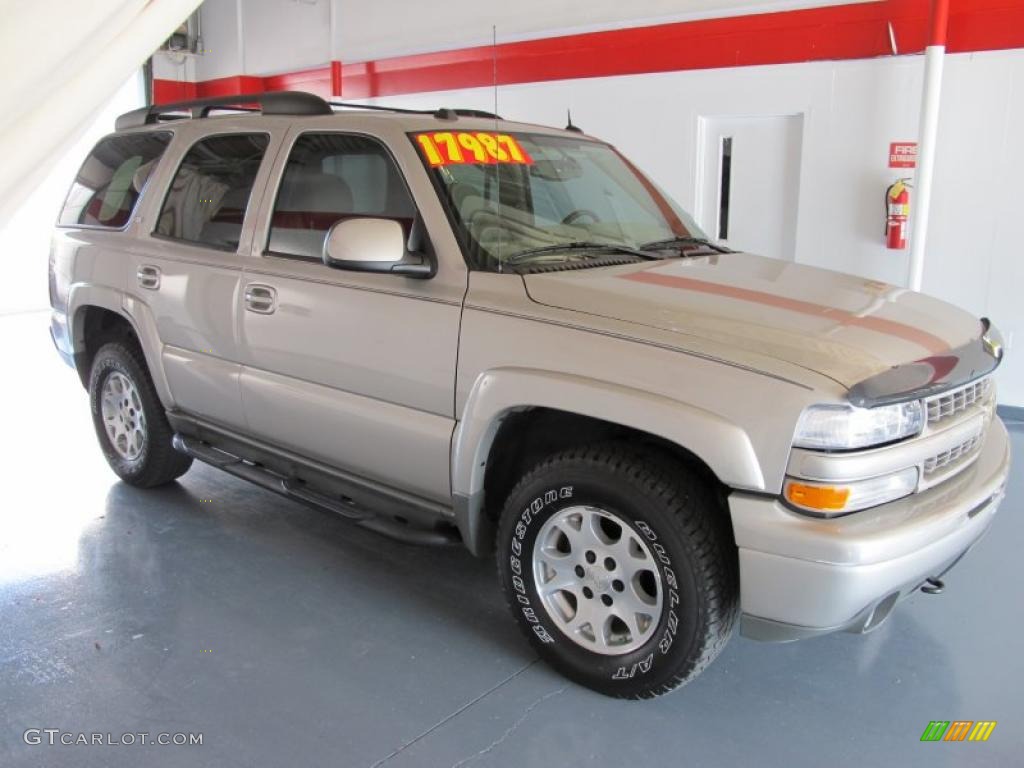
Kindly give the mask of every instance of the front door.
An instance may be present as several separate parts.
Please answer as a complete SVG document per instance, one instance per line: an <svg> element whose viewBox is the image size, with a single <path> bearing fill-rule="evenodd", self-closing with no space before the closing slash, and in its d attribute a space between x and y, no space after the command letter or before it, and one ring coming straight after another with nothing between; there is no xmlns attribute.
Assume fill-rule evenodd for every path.
<svg viewBox="0 0 1024 768"><path fill-rule="evenodd" d="M432 280L418 280L396 275L349 272L326 267L321 260L322 243L331 224L355 216L399 220L407 233L418 213L402 174L384 143L367 135L330 131L305 131L294 136L287 151L282 153L260 219L270 219L263 243L254 243L254 254L245 270L241 339L243 366L240 382L243 406L251 434L262 440L359 477L396 488L436 502L450 503L449 454L454 422L454 382L461 305L466 283L466 271L440 270Z"/></svg>

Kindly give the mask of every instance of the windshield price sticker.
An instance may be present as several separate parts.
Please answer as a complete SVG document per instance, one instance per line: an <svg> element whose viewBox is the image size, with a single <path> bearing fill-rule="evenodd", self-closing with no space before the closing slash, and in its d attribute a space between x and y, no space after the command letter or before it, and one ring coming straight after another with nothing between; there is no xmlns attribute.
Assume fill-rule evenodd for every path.
<svg viewBox="0 0 1024 768"><path fill-rule="evenodd" d="M422 153L431 167L438 167L461 164L532 164L533 160L513 136L505 134L498 134L483 132L446 132L417 133L416 139Z"/></svg>

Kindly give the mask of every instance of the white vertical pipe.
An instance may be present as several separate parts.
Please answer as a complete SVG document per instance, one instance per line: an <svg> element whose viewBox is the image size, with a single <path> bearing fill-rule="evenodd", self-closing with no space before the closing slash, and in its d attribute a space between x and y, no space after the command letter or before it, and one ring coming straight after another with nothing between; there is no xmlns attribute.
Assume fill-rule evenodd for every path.
<svg viewBox="0 0 1024 768"><path fill-rule="evenodd" d="M913 208L907 285L911 290L920 291L922 286L928 226L930 215L939 118L946 35L948 23L948 0L932 0L929 44L925 52L925 69L920 121L917 162L917 171L913 194L918 199Z"/></svg>

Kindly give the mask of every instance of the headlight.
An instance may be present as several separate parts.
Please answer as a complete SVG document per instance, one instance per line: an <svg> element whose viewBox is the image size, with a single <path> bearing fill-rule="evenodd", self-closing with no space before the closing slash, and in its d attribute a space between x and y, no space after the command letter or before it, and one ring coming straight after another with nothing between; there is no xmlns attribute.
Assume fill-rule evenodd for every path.
<svg viewBox="0 0 1024 768"><path fill-rule="evenodd" d="M886 503L910 495L916 488L918 480L918 471L915 466L902 471L870 479L843 483L820 483L788 478L784 488L784 497L794 507L821 517L834 517Z"/></svg>
<svg viewBox="0 0 1024 768"><path fill-rule="evenodd" d="M920 400L872 408L860 408L849 405L817 405L806 408L799 421L794 442L796 447L820 450L850 450L888 443L918 434L923 427L923 410Z"/></svg>

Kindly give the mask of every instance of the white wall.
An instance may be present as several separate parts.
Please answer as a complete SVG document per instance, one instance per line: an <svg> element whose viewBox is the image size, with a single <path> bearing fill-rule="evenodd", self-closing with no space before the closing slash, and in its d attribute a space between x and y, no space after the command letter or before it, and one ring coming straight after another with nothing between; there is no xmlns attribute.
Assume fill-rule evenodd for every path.
<svg viewBox="0 0 1024 768"><path fill-rule="evenodd" d="M492 27L496 27L498 42L528 39L570 33L763 12L877 1L873 0L636 0L627 3L620 0L520 0L505 3L474 0L447 0L443 3L415 2L408 0L333 0L339 21L333 47L343 62L356 62L390 56L490 44L492 40ZM396 31L395 19L401 19L401 28Z"/></svg>
<svg viewBox="0 0 1024 768"><path fill-rule="evenodd" d="M332 59L332 21L335 4L342 0L206 0L200 8L203 43L201 54L194 57L196 74L194 79L205 80L242 75L267 75L327 65Z"/></svg>
<svg viewBox="0 0 1024 768"><path fill-rule="evenodd" d="M331 17L332 9L330 0L242 0L242 24L244 47L244 70L246 74L263 75L326 65L331 59ZM364 4L373 8L373 2Z"/></svg>
<svg viewBox="0 0 1024 768"><path fill-rule="evenodd" d="M178 53L166 51L159 51L152 56L153 71L154 79L182 82L193 82L197 81L196 66L197 57L187 53Z"/></svg>
<svg viewBox="0 0 1024 768"><path fill-rule="evenodd" d="M207 80L244 74L244 56L241 15L242 0L205 0L199 9L202 25L202 53L195 57L196 76L198 80Z"/></svg>
<svg viewBox="0 0 1024 768"><path fill-rule="evenodd" d="M205 0L199 8L202 24L201 50L197 53L158 51L153 55L153 76L157 79L181 82L192 82L237 76L244 73L245 68L241 8L242 0Z"/></svg>
<svg viewBox="0 0 1024 768"><path fill-rule="evenodd" d="M887 168L889 141L915 140L923 61L921 56L842 62L830 62L630 76L508 86L498 89L498 108L503 117L562 126L569 107L576 125L617 145L687 209L694 209L696 194L697 126L700 115L752 115L802 113L805 118L796 253L796 261L905 285L907 251L888 251L883 240L885 187L901 173ZM1024 333L1024 268L1021 264L1016 188L1024 174L1024 148L1017 139L1024 131L1024 50L950 56L947 64L932 219L923 290L993 319L1006 335L1011 350L1000 374L1001 402L1024 407L1024 354L1013 349L1015 336ZM495 93L490 88L391 97L376 102L428 107L443 105L493 109Z"/></svg>
<svg viewBox="0 0 1024 768"><path fill-rule="evenodd" d="M197 79L204 80L243 74L265 75L326 65L331 59L349 63L407 54L491 44L493 26L499 41L511 41L613 28L804 8L881 1L877 0L636 0L626 3L621 0L519 0L515 3L480 2L476 0L447 0L437 3L404 0L205 0L201 8L205 54L196 59Z"/></svg>

